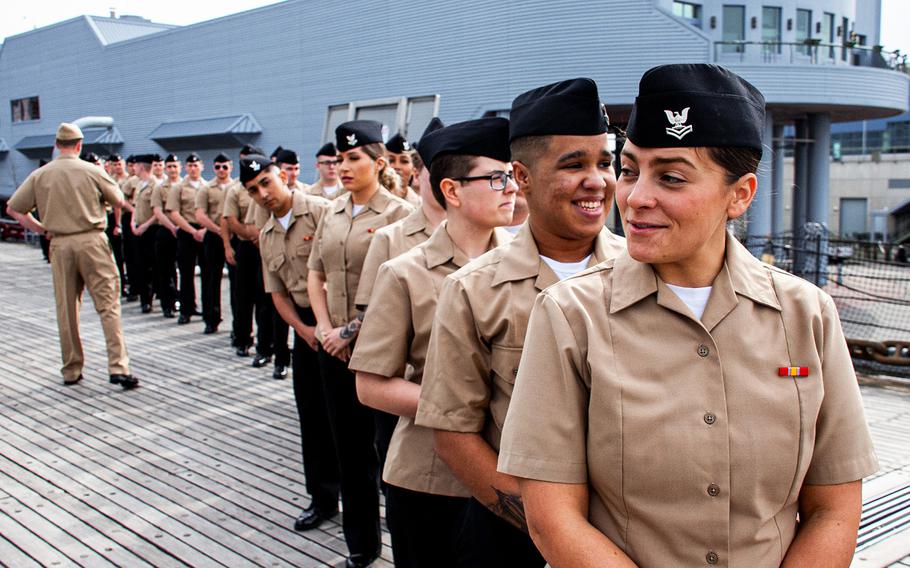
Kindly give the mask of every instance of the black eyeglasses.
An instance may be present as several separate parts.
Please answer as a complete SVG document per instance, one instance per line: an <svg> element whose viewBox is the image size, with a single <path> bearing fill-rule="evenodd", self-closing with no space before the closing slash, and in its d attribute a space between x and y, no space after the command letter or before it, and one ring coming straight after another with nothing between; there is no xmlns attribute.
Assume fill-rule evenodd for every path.
<svg viewBox="0 0 910 568"><path fill-rule="evenodd" d="M321 160L317 162L317 164L323 166L335 165L337 166L339 162L338 160Z"/></svg>
<svg viewBox="0 0 910 568"><path fill-rule="evenodd" d="M214 164L213 169L216 170L226 170L230 169L230 165L228 164Z"/></svg>
<svg viewBox="0 0 910 568"><path fill-rule="evenodd" d="M463 182L481 180L489 180L490 188L495 191L502 191L508 186L508 181L514 177L512 172L503 172L499 171L488 175L472 176L453 178L456 181Z"/></svg>

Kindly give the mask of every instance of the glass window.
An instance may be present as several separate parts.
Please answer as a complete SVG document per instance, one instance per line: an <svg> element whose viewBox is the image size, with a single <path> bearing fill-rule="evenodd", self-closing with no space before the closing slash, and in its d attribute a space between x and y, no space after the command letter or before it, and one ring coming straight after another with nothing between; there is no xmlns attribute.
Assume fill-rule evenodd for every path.
<svg viewBox="0 0 910 568"><path fill-rule="evenodd" d="M32 121L40 119L40 106L38 97L29 97L11 101L11 118L12 122Z"/></svg>
<svg viewBox="0 0 910 568"><path fill-rule="evenodd" d="M834 26L834 14L828 13L824 13L821 22L821 27L820 38L823 43L833 44L835 31ZM822 50L821 53L828 53L827 57L831 59L835 58L835 52L833 47L829 47Z"/></svg>
<svg viewBox="0 0 910 568"><path fill-rule="evenodd" d="M797 9L796 40L797 43L802 43L811 38L811 24L812 17L811 10ZM799 46L797 49L799 53L806 55L810 53L809 46Z"/></svg>
<svg viewBox="0 0 910 568"><path fill-rule="evenodd" d="M338 125L348 120L358 119L379 121L384 125L383 134L386 138L401 131L409 139L419 137L431 119L438 114L439 95L414 97L398 97L375 100L354 102L328 106L323 137L323 142L334 140L334 131Z"/></svg>
<svg viewBox="0 0 910 568"><path fill-rule="evenodd" d="M745 6L728 5L724 5L723 10L722 37L724 42L736 42L745 40ZM722 51L725 53L742 53L744 49L744 45L739 45L724 43Z"/></svg>
<svg viewBox="0 0 910 568"><path fill-rule="evenodd" d="M766 6L762 8L762 42L764 43L763 50L765 54L777 54L781 53L781 7L768 7Z"/></svg>
<svg viewBox="0 0 910 568"><path fill-rule="evenodd" d="M686 20L690 24L700 28L702 26L701 17L702 6L699 4L677 0L674 0L673 5L673 12L676 17Z"/></svg>
<svg viewBox="0 0 910 568"><path fill-rule="evenodd" d="M405 126L403 134L410 140L416 141L421 134L432 119L437 113L437 97L433 96L427 97L418 97L409 99Z"/></svg>

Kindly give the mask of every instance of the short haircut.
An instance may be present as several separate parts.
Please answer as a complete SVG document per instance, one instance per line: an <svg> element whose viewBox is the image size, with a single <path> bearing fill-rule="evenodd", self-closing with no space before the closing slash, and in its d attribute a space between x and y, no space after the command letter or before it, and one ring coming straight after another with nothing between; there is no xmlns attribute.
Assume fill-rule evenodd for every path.
<svg viewBox="0 0 910 568"><path fill-rule="evenodd" d="M55 143L57 147L62 148L75 148L78 143L82 142L82 139L65 140L55 139Z"/></svg>
<svg viewBox="0 0 910 568"><path fill-rule="evenodd" d="M424 164L419 154L415 149L410 152L415 172L419 172L424 166Z"/></svg>
<svg viewBox="0 0 910 568"><path fill-rule="evenodd" d="M551 135L543 135L541 136L526 136L518 138L512 141L510 145L511 154L514 161L519 161L526 165L531 166L539 159L540 155L550 147Z"/></svg>
<svg viewBox="0 0 910 568"><path fill-rule="evenodd" d="M281 171L279 166L274 162L270 162L264 165L262 171L253 178L254 179L263 173L273 169ZM250 191L254 186L247 185L253 180L250 180L242 184L247 191Z"/></svg>
<svg viewBox="0 0 910 568"><path fill-rule="evenodd" d="M448 207L440 186L442 180L447 178L454 179L467 176L476 164L476 156L471 155L453 154L444 154L434 158L429 168L431 188L434 197L444 210Z"/></svg>

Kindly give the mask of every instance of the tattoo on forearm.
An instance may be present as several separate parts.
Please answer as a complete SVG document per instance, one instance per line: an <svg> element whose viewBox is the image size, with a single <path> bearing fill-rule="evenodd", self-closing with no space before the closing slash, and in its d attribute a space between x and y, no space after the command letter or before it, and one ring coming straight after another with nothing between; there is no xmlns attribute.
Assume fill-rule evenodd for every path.
<svg viewBox="0 0 910 568"><path fill-rule="evenodd" d="M496 514L519 528L525 532L528 532L527 524L522 500L520 495L510 494L493 487L493 489L497 496L498 501L491 506L491 510Z"/></svg>
<svg viewBox="0 0 910 568"><path fill-rule="evenodd" d="M356 318L344 326L339 334L342 339L349 339L354 337L358 334L362 324L363 318L364 317L363 313L359 313Z"/></svg>

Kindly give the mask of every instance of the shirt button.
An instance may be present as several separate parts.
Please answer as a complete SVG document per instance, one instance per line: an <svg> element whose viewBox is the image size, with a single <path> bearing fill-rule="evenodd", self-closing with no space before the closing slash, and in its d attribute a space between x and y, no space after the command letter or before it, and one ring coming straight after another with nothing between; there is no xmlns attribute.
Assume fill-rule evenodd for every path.
<svg viewBox="0 0 910 568"><path fill-rule="evenodd" d="M716 421L716 415L710 412L709 412L704 415L704 422L709 425L713 425Z"/></svg>
<svg viewBox="0 0 910 568"><path fill-rule="evenodd" d="M710 484L707 489L707 492L709 496L714 497L718 496L720 492L720 489L718 485L714 484Z"/></svg>
<svg viewBox="0 0 910 568"><path fill-rule="evenodd" d="M714 565L718 563L719 559L718 555L713 551L709 551L706 555L706 560L708 564Z"/></svg>
<svg viewBox="0 0 910 568"><path fill-rule="evenodd" d="M707 346L702 344L698 346L697 350L697 354L701 357L706 357L709 355L710 351L708 347Z"/></svg>

